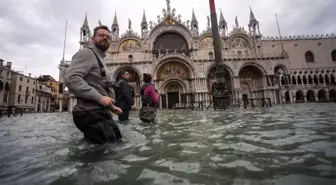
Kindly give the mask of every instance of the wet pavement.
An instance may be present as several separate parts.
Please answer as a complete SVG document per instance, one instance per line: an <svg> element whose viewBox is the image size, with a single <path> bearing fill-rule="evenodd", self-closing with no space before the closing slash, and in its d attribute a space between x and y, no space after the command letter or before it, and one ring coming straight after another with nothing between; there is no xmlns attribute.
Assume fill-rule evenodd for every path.
<svg viewBox="0 0 336 185"><path fill-rule="evenodd" d="M82 135L73 124L71 114L67 113L35 114L26 114L21 117L0 117L0 184L8 185L17 184L56 184L65 185L72 184L89 185L93 184L170 185L271 185L313 185L317 184L330 185L335 183L336 163L336 105L332 103L318 104L313 103L277 106L267 109L232 110L224 112L212 111L188 111L160 110L155 124L143 124L136 116L138 112L133 112L131 124L120 126L125 141L121 143L100 146L88 145L82 139Z"/></svg>

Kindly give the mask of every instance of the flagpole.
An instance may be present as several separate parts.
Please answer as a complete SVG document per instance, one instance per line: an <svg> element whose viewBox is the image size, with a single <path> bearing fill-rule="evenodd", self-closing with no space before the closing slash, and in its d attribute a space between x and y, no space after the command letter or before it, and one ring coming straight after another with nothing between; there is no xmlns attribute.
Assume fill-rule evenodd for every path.
<svg viewBox="0 0 336 185"><path fill-rule="evenodd" d="M284 52L284 48L282 38L280 29L278 21L277 14L275 14L276 21L279 35L280 36L280 40L282 49L282 52Z"/></svg>
<svg viewBox="0 0 336 185"><path fill-rule="evenodd" d="M65 33L64 43L63 52L63 56L62 60L64 61L65 51L66 44L67 30L67 22L66 20Z"/></svg>

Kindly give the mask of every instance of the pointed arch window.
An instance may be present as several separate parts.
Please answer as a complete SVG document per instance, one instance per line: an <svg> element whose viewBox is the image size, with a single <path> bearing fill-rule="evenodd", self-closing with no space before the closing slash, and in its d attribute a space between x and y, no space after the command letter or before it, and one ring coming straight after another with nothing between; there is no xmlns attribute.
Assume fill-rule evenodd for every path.
<svg viewBox="0 0 336 185"><path fill-rule="evenodd" d="M305 54L305 58L307 63L314 63L315 62L314 59L314 55L311 51L307 51Z"/></svg>
<svg viewBox="0 0 336 185"><path fill-rule="evenodd" d="M336 49L334 49L331 53L332 61L335 62L336 62Z"/></svg>

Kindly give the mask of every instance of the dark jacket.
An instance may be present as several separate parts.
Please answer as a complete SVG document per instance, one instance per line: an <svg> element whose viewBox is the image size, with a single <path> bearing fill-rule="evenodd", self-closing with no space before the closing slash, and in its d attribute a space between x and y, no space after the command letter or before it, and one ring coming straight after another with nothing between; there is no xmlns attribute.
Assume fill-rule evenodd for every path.
<svg viewBox="0 0 336 185"><path fill-rule="evenodd" d="M116 106L120 107L122 109L126 110L130 110L132 106L133 98L132 100L131 88L127 80L123 79L122 79L118 81L116 90L115 94L116 100Z"/></svg>

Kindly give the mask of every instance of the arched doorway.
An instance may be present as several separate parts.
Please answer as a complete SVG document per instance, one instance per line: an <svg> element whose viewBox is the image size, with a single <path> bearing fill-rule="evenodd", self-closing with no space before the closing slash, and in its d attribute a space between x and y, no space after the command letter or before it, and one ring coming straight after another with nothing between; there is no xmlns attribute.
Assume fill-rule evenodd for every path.
<svg viewBox="0 0 336 185"><path fill-rule="evenodd" d="M131 87L132 92L131 92L133 100L133 103L137 108L140 104L139 94L140 90L140 81L141 79L138 73L135 69L131 68L122 68L116 72L115 79L116 82L119 81L122 75L122 71L123 73L125 71L129 73L129 78L128 80Z"/></svg>
<svg viewBox="0 0 336 185"><path fill-rule="evenodd" d="M180 102L180 96L183 91L183 87L178 83L176 82L169 82L165 87L165 91L167 95L168 110L169 109L175 108L173 107Z"/></svg>
<svg viewBox="0 0 336 185"><path fill-rule="evenodd" d="M178 53L183 53L189 56L189 47L187 42L184 37L177 33L173 32L168 32L161 34L155 41L153 45L152 54L157 58L161 55L159 54Z"/></svg>
<svg viewBox="0 0 336 185"><path fill-rule="evenodd" d="M336 90L332 89L330 90L329 91L329 100L332 101L336 101Z"/></svg>
<svg viewBox="0 0 336 185"><path fill-rule="evenodd" d="M207 75L207 86L208 90L212 93L214 91L214 87L217 81L216 74L216 66L213 66L209 71ZM221 65L220 67L222 67L224 71L225 75L225 78L227 85L228 90L230 93L233 88L232 86L231 75L232 75L229 69L225 66Z"/></svg>
<svg viewBox="0 0 336 185"><path fill-rule="evenodd" d="M304 101L304 96L302 91L298 90L296 93L296 103L303 103Z"/></svg>
<svg viewBox="0 0 336 185"><path fill-rule="evenodd" d="M191 97L186 97L194 94L185 94L185 88L186 88L185 84L189 84L188 83L192 76L192 71L185 62L178 60L180 59L171 58L159 65L156 71L156 75L155 77L157 86L160 86L160 93L162 105L162 108L172 108L173 105L178 102L184 102L191 101ZM179 90L178 92L171 89ZM169 94L168 92L169 89Z"/></svg>
<svg viewBox="0 0 336 185"><path fill-rule="evenodd" d="M326 101L327 100L326 97L326 93L324 89L322 89L318 91L318 100L321 101Z"/></svg>
<svg viewBox="0 0 336 185"><path fill-rule="evenodd" d="M250 95L248 95L248 99L253 98L261 98L265 97L264 91L263 88L264 84L263 83L263 75L262 70L257 67L252 65L248 65L244 67L239 71L239 79L241 88L245 85L243 84L248 84L248 86L251 91L250 90Z"/></svg>
<svg viewBox="0 0 336 185"><path fill-rule="evenodd" d="M314 95L314 91L312 90L308 90L307 95L307 102L314 102L315 100Z"/></svg>
<svg viewBox="0 0 336 185"><path fill-rule="evenodd" d="M242 98L243 100L247 100L247 99L251 98L251 92L250 87L248 83L243 83L242 85L241 83Z"/></svg>
<svg viewBox="0 0 336 185"><path fill-rule="evenodd" d="M290 103L290 96L289 91L286 91L285 96L285 101L286 103Z"/></svg>

